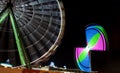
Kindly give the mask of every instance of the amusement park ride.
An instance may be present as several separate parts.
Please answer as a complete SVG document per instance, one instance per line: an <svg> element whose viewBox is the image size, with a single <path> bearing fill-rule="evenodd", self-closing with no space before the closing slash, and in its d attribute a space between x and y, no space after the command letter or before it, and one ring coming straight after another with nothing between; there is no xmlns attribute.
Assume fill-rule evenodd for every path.
<svg viewBox="0 0 120 73"><path fill-rule="evenodd" d="M86 29L86 35L88 44L85 48L76 48L75 57L76 55L76 61L80 70L69 70L61 69L43 70L41 66L40 67L41 62L46 61L47 61L50 56L53 55L61 40L63 35L65 24L65 19L64 8L62 2L58 0L0 0L0 62L1 66L0 69L0 73L62 73L66 72L77 73L85 73L81 71L92 72L91 68L90 61L88 53L91 50L96 50L105 51L106 47L106 35L104 35L103 28L99 26L95 26L89 27ZM89 61L89 65L84 65L84 62L87 62L87 60ZM36 70L33 66L38 66L39 64L39 69ZM88 66L87 69L88 67L90 68L86 70L84 67L81 66ZM97 42L97 46L98 46L103 49L96 49L99 48L95 46L96 44ZM87 34L90 32L94 32L94 34ZM94 30L89 30L89 29L93 29ZM89 38L88 35L91 35ZM5 63L6 61L7 63L7 64ZM88 40L91 39L90 41Z"/></svg>

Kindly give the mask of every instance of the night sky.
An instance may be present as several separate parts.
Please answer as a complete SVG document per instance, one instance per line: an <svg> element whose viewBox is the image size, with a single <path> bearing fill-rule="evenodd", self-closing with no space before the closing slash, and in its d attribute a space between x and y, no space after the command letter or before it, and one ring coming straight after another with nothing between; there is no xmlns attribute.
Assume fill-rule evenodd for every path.
<svg viewBox="0 0 120 73"><path fill-rule="evenodd" d="M109 46L108 51L104 52L98 52L92 51L91 54L92 68L94 71L98 71L101 73L120 73L120 47L119 49L120 42L119 44L120 38L120 6L119 2L115 1L97 1L99 0L93 1L83 1L85 2L78 0L74 0L76 1L70 0L63 0L63 2L65 9L66 25L63 38L60 45L57 49L57 50L53 56L52 55L49 61L54 61L56 66L63 67L65 64L67 67L68 68L77 68L74 57L74 53L75 47L82 47L86 46L85 29L86 25L90 24L91 23L96 23L102 26L103 26L107 33L109 42ZM48 61L47 63L49 63Z"/></svg>

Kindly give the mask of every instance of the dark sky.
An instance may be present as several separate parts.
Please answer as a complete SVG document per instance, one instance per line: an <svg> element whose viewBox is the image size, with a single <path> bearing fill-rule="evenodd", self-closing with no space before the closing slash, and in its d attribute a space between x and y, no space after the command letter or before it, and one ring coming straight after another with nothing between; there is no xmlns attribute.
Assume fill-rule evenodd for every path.
<svg viewBox="0 0 120 73"><path fill-rule="evenodd" d="M74 55L74 51L75 47L82 47L86 46L85 35L85 29L86 25L90 24L91 23L96 23L102 26L103 26L106 31L108 35L109 45L108 51L106 52L91 52L92 58L91 56L92 66L93 70L96 70L100 72L101 73L119 73L120 71L120 46L119 48L120 42L119 44L120 38L120 6L119 2L115 1L97 1L99 0L93 1L89 0L91 1L73 0L63 0L63 2L65 9L66 21L66 25L63 40L62 38L61 44L57 49L56 53L49 59L53 61L54 61L57 66L60 66L67 65L68 68L77 68L76 63L75 65Z"/></svg>

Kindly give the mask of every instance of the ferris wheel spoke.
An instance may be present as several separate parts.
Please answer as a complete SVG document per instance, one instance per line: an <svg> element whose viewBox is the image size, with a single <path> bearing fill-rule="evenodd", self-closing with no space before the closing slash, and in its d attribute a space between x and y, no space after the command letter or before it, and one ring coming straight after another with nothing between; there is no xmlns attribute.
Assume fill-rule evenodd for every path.
<svg viewBox="0 0 120 73"><path fill-rule="evenodd" d="M24 66L28 66L26 67L31 68L30 66L30 62L27 56L24 45L23 44L19 31L19 29L18 29L16 24L14 15L13 14L11 8L10 10L10 18L12 26L12 27L14 34L16 42L16 43L18 50L21 62L21 64Z"/></svg>
<svg viewBox="0 0 120 73"><path fill-rule="evenodd" d="M8 8L7 10L6 10L1 14L0 19L0 25L2 23L4 19L8 16L9 12Z"/></svg>

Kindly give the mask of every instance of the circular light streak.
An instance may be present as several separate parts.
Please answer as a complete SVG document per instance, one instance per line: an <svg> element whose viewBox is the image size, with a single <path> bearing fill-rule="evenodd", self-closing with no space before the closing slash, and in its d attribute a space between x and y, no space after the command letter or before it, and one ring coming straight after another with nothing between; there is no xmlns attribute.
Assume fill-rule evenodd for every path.
<svg viewBox="0 0 120 73"><path fill-rule="evenodd" d="M97 51L106 51L106 49L108 46L108 40L107 35L104 29L104 28L99 25L95 24L93 24L89 26L86 28L86 41L87 39L86 43L87 41L87 46L83 48L84 47L77 47L75 51L76 59L77 64L79 68L83 71L90 72L92 71L91 68L90 51L92 50Z"/></svg>

